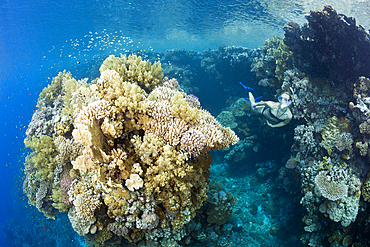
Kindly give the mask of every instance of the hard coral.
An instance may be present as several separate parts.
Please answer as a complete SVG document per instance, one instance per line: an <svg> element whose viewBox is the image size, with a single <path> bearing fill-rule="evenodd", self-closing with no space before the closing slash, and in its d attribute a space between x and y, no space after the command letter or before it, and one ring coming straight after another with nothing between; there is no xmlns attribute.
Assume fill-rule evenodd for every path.
<svg viewBox="0 0 370 247"><path fill-rule="evenodd" d="M334 201L347 197L348 193L348 186L342 183L338 183L334 181L330 180L330 179L325 171L321 171L315 178L315 183L316 185L319 189L323 197L324 197L332 201Z"/></svg>
<svg viewBox="0 0 370 247"><path fill-rule="evenodd" d="M32 204L36 199L34 195L40 183L32 174L40 169L47 169L47 176L38 176L49 184L60 179L60 187L54 184L52 196L54 203L44 200L45 208L52 208L48 215L55 209L62 209L61 204L69 210L68 215L74 230L81 235L88 235L88 243L102 245L110 244L120 236L130 241L137 242L143 239L155 239L164 246L170 243L174 245L186 235L185 226L192 220L207 198L210 165L212 161L208 151L212 149L220 149L236 143L240 140L231 129L223 126L208 112L200 107L198 99L181 91L176 80L167 78L161 82L163 76L159 62L152 64L133 55L119 57L109 56L100 68L101 74L97 80L97 84L87 83L87 80L77 81L68 75L68 83L63 84L62 74L55 81L55 86L59 91L48 97L46 105L61 105L72 119L70 131L55 133L55 140L48 136L34 136L41 131L31 130L26 140L26 145L36 151L28 157L25 172L27 176L24 185L25 191ZM57 96L65 90L65 97ZM73 104L62 101L70 99ZM41 110L46 104L40 104Z"/></svg>
<svg viewBox="0 0 370 247"><path fill-rule="evenodd" d="M135 55L129 55L128 57L125 55L121 55L121 57L115 57L114 55L110 55L103 63L99 70L102 74L106 69L112 70L116 70L123 81L134 82L142 88L147 92L150 92L155 86L155 85L160 83L163 77L161 65L159 61L154 63L153 65L147 61L143 61L142 58Z"/></svg>
<svg viewBox="0 0 370 247"><path fill-rule="evenodd" d="M144 182L143 181L138 174L131 174L130 178L126 180L126 186L130 191L134 191L140 189L142 187L143 187Z"/></svg>
<svg viewBox="0 0 370 247"><path fill-rule="evenodd" d="M79 193L73 202L73 203L76 209L76 214L79 218L87 220L90 220L94 218L94 211L100 207L101 206L101 202L96 197L92 196L91 191L87 191L87 192L80 194Z"/></svg>

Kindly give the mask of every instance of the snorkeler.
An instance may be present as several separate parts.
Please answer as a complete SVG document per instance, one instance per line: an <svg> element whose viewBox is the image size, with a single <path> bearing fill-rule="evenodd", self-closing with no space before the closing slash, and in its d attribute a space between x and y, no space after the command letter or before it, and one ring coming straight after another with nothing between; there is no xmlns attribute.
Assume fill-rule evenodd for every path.
<svg viewBox="0 0 370 247"><path fill-rule="evenodd" d="M278 98L279 102L267 101L261 101L256 103L253 94L249 91L249 102L250 100L252 110L258 113L263 115L266 119L268 126L273 127L280 127L284 126L290 122L292 118L292 114L288 106L292 103L292 98L289 92L285 92Z"/></svg>

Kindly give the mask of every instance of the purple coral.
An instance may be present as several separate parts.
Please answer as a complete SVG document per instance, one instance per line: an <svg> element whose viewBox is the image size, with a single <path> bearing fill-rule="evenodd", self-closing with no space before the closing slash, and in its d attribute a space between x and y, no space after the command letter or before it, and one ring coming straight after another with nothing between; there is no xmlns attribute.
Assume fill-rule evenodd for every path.
<svg viewBox="0 0 370 247"><path fill-rule="evenodd" d="M199 131L191 128L192 129L187 130L181 138L181 149L185 151L188 154L193 157L197 157L201 152L204 148L206 144L206 139L202 132Z"/></svg>
<svg viewBox="0 0 370 247"><path fill-rule="evenodd" d="M68 171L66 171L62 173L61 178L60 184L61 188L62 195L61 195L63 202L67 205L71 205L72 203L69 199L68 191L70 190L73 180L74 179L70 176Z"/></svg>

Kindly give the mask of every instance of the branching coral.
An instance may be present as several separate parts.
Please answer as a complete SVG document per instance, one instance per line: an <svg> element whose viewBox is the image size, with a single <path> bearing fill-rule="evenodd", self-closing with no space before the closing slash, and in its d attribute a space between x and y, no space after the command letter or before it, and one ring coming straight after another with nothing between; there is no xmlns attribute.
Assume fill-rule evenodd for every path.
<svg viewBox="0 0 370 247"><path fill-rule="evenodd" d="M93 224L96 220L96 218L92 218L88 220L86 220L77 216L77 212L74 206L69 210L68 215L68 217L71 223L73 229L81 236L82 236L86 235L90 233L90 227L91 229Z"/></svg>
<svg viewBox="0 0 370 247"><path fill-rule="evenodd" d="M77 195L73 202L74 205L76 210L76 215L80 218L88 221L94 218L94 211L100 207L101 206L101 202L95 197L91 195L91 191L87 191L87 192L80 194Z"/></svg>
<svg viewBox="0 0 370 247"><path fill-rule="evenodd" d="M107 225L107 229L115 234L119 236L124 237L128 234L128 230L125 226L121 225L119 225L116 223L110 223Z"/></svg>
<svg viewBox="0 0 370 247"><path fill-rule="evenodd" d="M291 110L294 118L299 119L305 117L307 111L306 106L309 102L312 97L312 93L309 90L309 86L310 82L308 78L303 76L299 70L295 69L291 69L284 72L284 80L282 86L281 85L282 92L289 92L293 91L292 100L292 105Z"/></svg>
<svg viewBox="0 0 370 247"><path fill-rule="evenodd" d="M61 167L65 166L65 165L71 161L75 160L79 153L79 149L77 145L76 145L70 140L62 136L59 136L55 138L54 142L57 148L59 154L56 157L57 164Z"/></svg>
<svg viewBox="0 0 370 247"><path fill-rule="evenodd" d="M206 144L206 139L203 134L203 133L194 129L188 129L181 138L181 146L180 144L181 149L185 151L189 156L198 156L203 150Z"/></svg>
<svg viewBox="0 0 370 247"><path fill-rule="evenodd" d="M69 200L69 196L68 193L72 186L73 179L72 178L69 174L70 173L66 171L61 174L60 186L61 188L61 198L63 202L67 205L71 205L73 203Z"/></svg>
<svg viewBox="0 0 370 247"><path fill-rule="evenodd" d="M103 63L100 69L101 73L108 69L112 70L116 70L119 74L123 81L134 82L136 83L147 92L151 91L157 84L161 82L163 75L161 66L161 62L156 62L152 65L149 61L143 61L141 57L137 57L136 55L129 55L128 57L125 55L121 55L121 57L115 57L114 55L110 55Z"/></svg>
<svg viewBox="0 0 370 247"><path fill-rule="evenodd" d="M145 211L142 216L141 219L141 227L138 228L151 230L157 227L159 222L159 216L152 212L149 212Z"/></svg>
<svg viewBox="0 0 370 247"><path fill-rule="evenodd" d="M76 125L82 124L86 124L91 125L94 119L101 122L105 117L109 115L111 110L108 102L104 100L99 100L89 104L87 107L83 107L83 108L78 115L75 121Z"/></svg>

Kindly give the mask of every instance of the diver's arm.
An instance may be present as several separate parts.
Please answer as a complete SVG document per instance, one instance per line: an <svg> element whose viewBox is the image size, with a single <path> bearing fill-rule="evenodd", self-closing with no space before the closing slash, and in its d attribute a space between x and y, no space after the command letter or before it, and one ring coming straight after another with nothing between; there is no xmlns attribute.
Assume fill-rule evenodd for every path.
<svg viewBox="0 0 370 247"><path fill-rule="evenodd" d="M255 106L265 106L269 108L273 108L276 104L276 102L270 101L262 101L257 103L256 102Z"/></svg>

